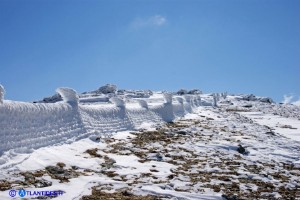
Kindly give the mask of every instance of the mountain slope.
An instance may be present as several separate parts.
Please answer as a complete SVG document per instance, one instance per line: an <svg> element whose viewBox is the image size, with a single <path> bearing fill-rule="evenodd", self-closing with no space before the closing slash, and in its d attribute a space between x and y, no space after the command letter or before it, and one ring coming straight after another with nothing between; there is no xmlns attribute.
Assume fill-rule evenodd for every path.
<svg viewBox="0 0 300 200"><path fill-rule="evenodd" d="M48 107L44 104L33 105L26 103L18 103L5 100L4 104L17 107L4 112L18 113L27 112L32 113L38 108L40 121L41 129L46 129L47 120L52 114L57 126L74 127L67 119L82 125L82 129L72 136L36 149L27 148L26 152L14 147L1 155L0 199L11 199L9 193L11 189L18 191L23 188L27 191L63 191L56 199L194 199L300 199L300 137L299 108L291 105L280 105L257 98L250 98L243 96L202 94L198 96L190 96L183 98L179 95L172 98L156 92L149 97L143 98L147 103L139 103L134 98L112 104L95 102L79 103L77 108L65 102L56 102ZM20 121L27 120L33 124L35 120L24 115L18 116ZM42 110L51 110L51 114L43 119L46 114ZM31 130L24 125L16 130ZM39 196L27 194L27 199ZM9 120L7 120L4 126L9 127ZM56 106L60 107L62 111L57 111ZM15 120L11 117L10 122ZM168 121L173 117L172 122Z"/></svg>

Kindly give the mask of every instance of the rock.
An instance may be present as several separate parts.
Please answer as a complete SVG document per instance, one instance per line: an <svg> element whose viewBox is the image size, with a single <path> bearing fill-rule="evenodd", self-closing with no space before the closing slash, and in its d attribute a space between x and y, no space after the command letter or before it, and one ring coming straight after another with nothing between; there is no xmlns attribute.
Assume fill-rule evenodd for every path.
<svg viewBox="0 0 300 200"><path fill-rule="evenodd" d="M274 103L274 102L271 98L267 97L256 97L255 95L251 94L250 95L246 95L242 97L242 100L249 101L257 101L265 103Z"/></svg>
<svg viewBox="0 0 300 200"><path fill-rule="evenodd" d="M275 136L275 133L273 131L269 131L264 134L266 134Z"/></svg>
<svg viewBox="0 0 300 200"><path fill-rule="evenodd" d="M247 153L245 148L241 145L240 144L237 150L240 154L246 154Z"/></svg>
<svg viewBox="0 0 300 200"><path fill-rule="evenodd" d="M222 194L222 197L226 200L238 200L237 196L235 195L233 195L229 196L231 195Z"/></svg>
<svg viewBox="0 0 300 200"><path fill-rule="evenodd" d="M36 180L36 183L35 181L34 185L36 188L40 188L52 186L52 182L48 181L44 179L39 179L41 180Z"/></svg>
<svg viewBox="0 0 300 200"><path fill-rule="evenodd" d="M186 94L192 94L194 95L199 94L203 94L201 93L203 92L198 89L193 89L187 92L189 93Z"/></svg>
<svg viewBox="0 0 300 200"><path fill-rule="evenodd" d="M106 84L106 85L99 88L96 92L99 93L107 94L111 93L115 94L117 90L117 86L112 84Z"/></svg>
<svg viewBox="0 0 300 200"><path fill-rule="evenodd" d="M183 135L187 135L187 132L183 130L179 130L181 131L177 131L177 133Z"/></svg>
<svg viewBox="0 0 300 200"><path fill-rule="evenodd" d="M163 160L163 156L161 154L157 153L156 156L157 161L162 161Z"/></svg>
<svg viewBox="0 0 300 200"><path fill-rule="evenodd" d="M250 104L248 104L241 107L250 108L253 106Z"/></svg>
<svg viewBox="0 0 300 200"><path fill-rule="evenodd" d="M274 102L271 98L267 97L261 97L263 98L259 98L260 103L261 102L268 103L272 104L270 103L274 103Z"/></svg>
<svg viewBox="0 0 300 200"><path fill-rule="evenodd" d="M132 196L133 194L133 193L127 190L121 192L123 196Z"/></svg>
<svg viewBox="0 0 300 200"><path fill-rule="evenodd" d="M295 128L290 125L283 125L281 126L280 127L280 128L284 128L293 129L298 129L296 128Z"/></svg>
<svg viewBox="0 0 300 200"><path fill-rule="evenodd" d="M255 95L251 94L243 96L242 100L249 101L256 101L257 99Z"/></svg>
<svg viewBox="0 0 300 200"><path fill-rule="evenodd" d="M60 94L56 93L58 94L56 94L50 97L46 97L42 100L40 101L36 101L32 103L55 103L63 100Z"/></svg>
<svg viewBox="0 0 300 200"><path fill-rule="evenodd" d="M46 170L50 173L54 175L57 175L64 174L65 170L63 168L56 166L50 166L46 167Z"/></svg>
<svg viewBox="0 0 300 200"><path fill-rule="evenodd" d="M80 168L76 166L72 166L70 167L74 170L78 170Z"/></svg>
<svg viewBox="0 0 300 200"><path fill-rule="evenodd" d="M115 160L106 156L104 158L105 162L101 164L102 167L108 169L112 168L116 162Z"/></svg>
<svg viewBox="0 0 300 200"><path fill-rule="evenodd" d="M78 177L78 173L72 169L66 169L56 166L49 166L45 168L48 173L52 178L60 180L61 184L63 182L69 182L69 179L72 178Z"/></svg>
<svg viewBox="0 0 300 200"><path fill-rule="evenodd" d="M184 89L180 89L179 92L178 90L176 94L179 95L183 95L188 94L188 91Z"/></svg>

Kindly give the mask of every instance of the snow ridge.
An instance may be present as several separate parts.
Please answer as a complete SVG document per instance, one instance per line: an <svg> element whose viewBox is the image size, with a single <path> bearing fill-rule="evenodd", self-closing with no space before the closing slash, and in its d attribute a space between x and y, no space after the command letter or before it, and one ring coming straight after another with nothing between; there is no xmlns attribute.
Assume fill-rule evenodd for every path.
<svg viewBox="0 0 300 200"><path fill-rule="evenodd" d="M187 113L192 112L192 108L199 104L196 97L197 103L193 104L180 97L176 98L181 102L172 102L172 94L162 94L160 98L165 100L165 103L148 103L146 99L129 103L118 97L114 97L109 100L115 104L108 103L90 104L80 104L75 90L68 88L58 88L57 91L63 99L63 101L52 103L30 103L13 101L7 100L0 104L0 139L3 143L0 147L0 155L4 152L13 149L22 149L22 151L26 151L50 145L66 143L94 135L103 135L115 132L134 129L144 123L154 123L171 122L177 117L181 117ZM1 88L0 95L4 94L4 89L0 87Z"/></svg>
<svg viewBox="0 0 300 200"><path fill-rule="evenodd" d="M2 104L4 100L4 96L5 92L4 88L0 83L0 104Z"/></svg>

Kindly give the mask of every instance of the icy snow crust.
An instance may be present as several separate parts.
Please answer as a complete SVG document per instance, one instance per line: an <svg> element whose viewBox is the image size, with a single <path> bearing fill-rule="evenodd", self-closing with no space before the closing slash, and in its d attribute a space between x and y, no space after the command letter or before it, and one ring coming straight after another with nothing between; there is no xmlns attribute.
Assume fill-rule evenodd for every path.
<svg viewBox="0 0 300 200"><path fill-rule="evenodd" d="M50 103L28 103L5 100L0 106L0 140L2 143L0 146L0 155L7 150L16 149L20 151L26 151L56 144L60 144L73 141L93 135L99 135L128 130L131 130L145 122L154 123L170 122L176 117L180 117L192 111L192 107L198 106L198 103L191 104L181 99L181 103L176 102L172 103L172 94L157 94L159 100L153 99L147 104L148 99L126 105L124 101L116 96L110 99L114 104L109 103L93 104L78 104L78 96L75 91L69 88L60 88L56 90L63 98L64 102ZM165 103L162 103L164 98Z"/></svg>

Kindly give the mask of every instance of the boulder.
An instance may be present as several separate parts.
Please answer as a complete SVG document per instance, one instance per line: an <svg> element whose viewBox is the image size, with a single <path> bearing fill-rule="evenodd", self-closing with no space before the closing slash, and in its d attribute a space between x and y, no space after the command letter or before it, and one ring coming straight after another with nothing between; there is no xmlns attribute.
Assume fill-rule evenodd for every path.
<svg viewBox="0 0 300 200"><path fill-rule="evenodd" d="M101 87L97 90L98 93L109 94L113 93L114 94L115 94L117 90L117 86L112 84L107 84Z"/></svg>
<svg viewBox="0 0 300 200"><path fill-rule="evenodd" d="M189 91L188 90L187 94L192 94L194 95L199 94L203 94L201 93L203 92L198 89L193 89Z"/></svg>
<svg viewBox="0 0 300 200"><path fill-rule="evenodd" d="M178 90L176 94L179 95L184 95L188 93L188 91L184 89L180 89L179 92Z"/></svg>

